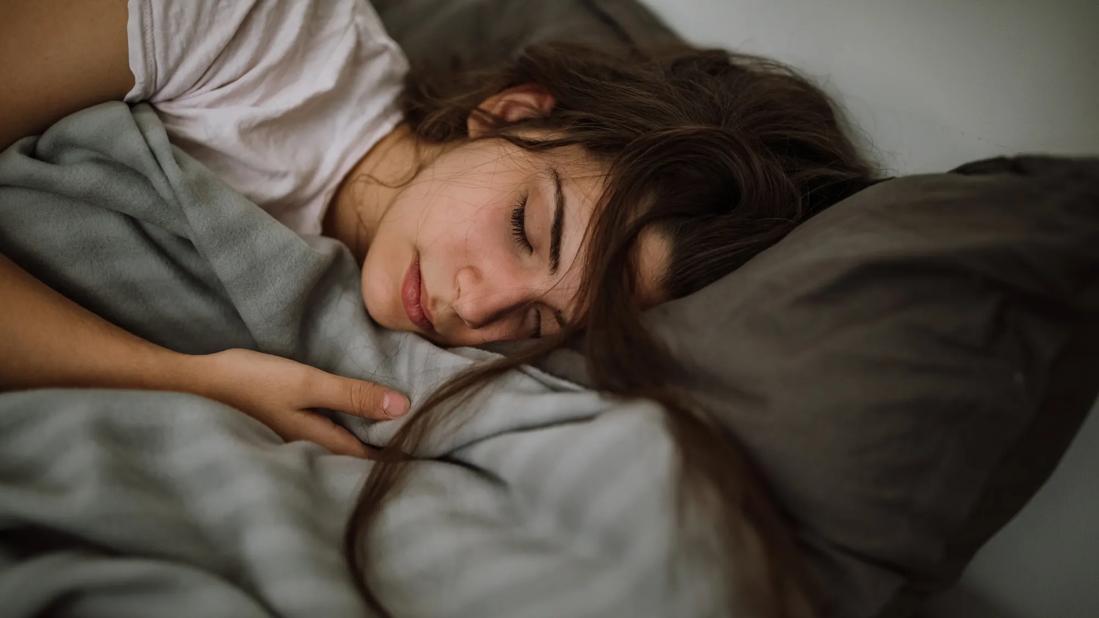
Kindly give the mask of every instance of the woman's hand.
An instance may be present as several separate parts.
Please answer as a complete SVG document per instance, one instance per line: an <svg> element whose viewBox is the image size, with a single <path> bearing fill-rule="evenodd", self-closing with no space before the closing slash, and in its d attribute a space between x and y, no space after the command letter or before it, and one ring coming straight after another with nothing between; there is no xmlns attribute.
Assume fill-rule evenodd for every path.
<svg viewBox="0 0 1099 618"><path fill-rule="evenodd" d="M230 349L221 352L193 357L196 364L196 387L193 391L231 406L262 422L286 440L307 440L315 442L336 453L368 457L374 452L349 431L324 416L310 410L314 408L325 408L375 420L388 420L405 414L410 405L403 395L373 383L339 376L281 357L245 349Z"/></svg>
<svg viewBox="0 0 1099 618"><path fill-rule="evenodd" d="M261 421L286 440L307 439L338 453L367 456L372 452L349 431L310 409L324 408L380 420L402 416L409 408L408 400L400 394L371 383L337 376L284 358L243 349L231 349L207 355L187 355L156 345L116 326L54 291L0 252L0 297L5 302L0 318L0 391L52 387L88 387L160 390L195 393L228 404Z"/></svg>

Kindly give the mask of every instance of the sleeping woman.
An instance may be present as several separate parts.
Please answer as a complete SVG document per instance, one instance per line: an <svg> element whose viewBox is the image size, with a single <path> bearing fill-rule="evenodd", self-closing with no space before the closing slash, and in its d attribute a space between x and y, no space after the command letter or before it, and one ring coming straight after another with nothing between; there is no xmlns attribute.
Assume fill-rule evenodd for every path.
<svg viewBox="0 0 1099 618"><path fill-rule="evenodd" d="M47 386L102 386L186 391L217 399L261 421L287 440L310 439L336 452L377 457L348 535L350 560L357 571L366 568L356 545L400 477L399 458L432 423L441 402L503 371L538 359L569 341L584 351L595 386L617 395L651 397L664 405L670 433L684 453L681 475L716 496L712 516L720 525L758 540L750 568L735 576L765 615L812 615L812 594L799 574L792 545L758 481L727 462L743 460L740 450L678 395L671 360L640 324L641 310L705 287L774 243L807 218L874 182L871 169L840 126L833 103L816 86L776 62L714 49L675 48L614 52L561 43L532 46L505 65L440 72L410 66L366 2L157 2L90 0L9 4L4 10L0 148L43 129L70 112L107 100L150 101L173 142L300 235L323 234L342 241L361 265L364 310L382 327L415 333L443 347L531 339L513 355L476 368L435 392L383 451L369 450L350 433L310 409L327 408L382 420L405 414L411 402L383 386L335 375L276 356L236 348L198 357L167 350L119 329L54 292L0 255L2 294L0 384L5 389Z"/></svg>

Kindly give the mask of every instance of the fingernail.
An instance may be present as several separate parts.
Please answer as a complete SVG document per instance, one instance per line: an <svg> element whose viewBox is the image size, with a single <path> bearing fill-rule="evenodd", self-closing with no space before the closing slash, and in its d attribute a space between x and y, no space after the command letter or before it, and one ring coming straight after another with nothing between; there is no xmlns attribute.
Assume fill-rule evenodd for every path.
<svg viewBox="0 0 1099 618"><path fill-rule="evenodd" d="M408 410L410 406L408 401L403 396L388 392L384 395L382 404L383 412L388 416L392 418L398 417L404 415Z"/></svg>

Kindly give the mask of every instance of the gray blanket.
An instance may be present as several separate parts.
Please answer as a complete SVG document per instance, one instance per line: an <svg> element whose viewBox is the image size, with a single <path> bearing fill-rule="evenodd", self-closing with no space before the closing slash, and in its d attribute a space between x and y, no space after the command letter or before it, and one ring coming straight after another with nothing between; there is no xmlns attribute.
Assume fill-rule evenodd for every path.
<svg viewBox="0 0 1099 618"><path fill-rule="evenodd" d="M0 394L0 596L4 615L157 616L352 616L366 613L340 553L343 526L371 462L328 454L313 443L283 443L269 428L220 403L180 393L94 389L51 389ZM414 407L443 380L491 353L473 349L442 350L415 335L385 331L371 322L360 301L359 269L345 247L326 237L301 239L170 144L152 107L109 103L67 117L38 138L25 138L0 155L0 250L48 285L130 331L178 351L198 353L243 346L295 359L336 373L385 383L410 394ZM389 503L370 543L377 592L398 616L706 615L726 594L704 563L705 536L685 533L674 525L676 458L658 412L652 403L612 401L530 367L507 374L452 414L470 421L436 431L421 450L407 489ZM384 444L401 421L371 424L347 416L339 419L369 443Z"/></svg>

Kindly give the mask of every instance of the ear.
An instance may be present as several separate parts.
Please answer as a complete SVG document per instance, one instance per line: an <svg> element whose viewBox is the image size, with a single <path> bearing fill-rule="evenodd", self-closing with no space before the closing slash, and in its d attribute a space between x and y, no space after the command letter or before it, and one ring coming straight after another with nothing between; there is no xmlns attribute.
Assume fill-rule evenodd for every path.
<svg viewBox="0 0 1099 618"><path fill-rule="evenodd" d="M530 118L548 116L555 105L555 98L540 85L529 83L513 87L492 95L480 104L478 108L502 117L506 122L511 123ZM471 113L467 119L467 132L472 139L482 135L490 128L489 124L475 113Z"/></svg>

